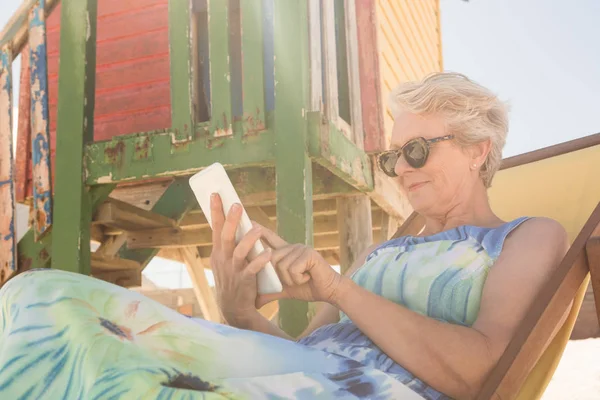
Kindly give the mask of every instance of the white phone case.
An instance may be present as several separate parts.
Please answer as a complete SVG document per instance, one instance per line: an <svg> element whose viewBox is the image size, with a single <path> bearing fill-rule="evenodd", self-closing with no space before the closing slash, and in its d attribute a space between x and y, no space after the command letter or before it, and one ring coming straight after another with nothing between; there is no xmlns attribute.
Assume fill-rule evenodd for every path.
<svg viewBox="0 0 600 400"><path fill-rule="evenodd" d="M222 200L224 212L226 216L233 204L237 203L241 204L239 197L228 176L223 166L219 163L215 163L194 175L189 179L189 183L202 210L211 228L213 227L211 219L210 199L211 193L218 193ZM268 262L263 270L260 271L257 276L257 285L258 293L263 294L278 293L283 290L282 285L278 277L272 264ZM238 243L245 234L252 229L252 224L244 208L236 234L236 243ZM264 247L259 239L255 244L249 255L252 259L264 251Z"/></svg>

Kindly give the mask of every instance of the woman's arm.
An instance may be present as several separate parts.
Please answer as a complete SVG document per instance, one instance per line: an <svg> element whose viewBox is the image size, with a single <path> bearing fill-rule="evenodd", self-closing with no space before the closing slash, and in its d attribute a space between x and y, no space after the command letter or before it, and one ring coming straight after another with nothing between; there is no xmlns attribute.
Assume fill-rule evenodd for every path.
<svg viewBox="0 0 600 400"><path fill-rule="evenodd" d="M527 221L507 238L502 253L488 275L483 291L478 318L471 328L438 321L414 312L374 294L356 285L349 279L344 279L334 302L357 326L367 336L392 359L438 390L454 398L469 399L476 396L487 375L499 359L532 301L551 272L559 264L567 249L567 236L562 226L552 220L539 218Z"/></svg>
<svg viewBox="0 0 600 400"><path fill-rule="evenodd" d="M264 333L290 340L298 340L308 335L320 327L330 324L335 323L339 321L339 309L334 305L327 303L322 303L307 327L298 337L294 338L286 333L275 324L270 321L263 316L256 309L256 312L245 315L242 319L230 322L232 325L242 329L246 329ZM359 255L349 270L344 275L348 277L364 264L366 258L378 245L372 245Z"/></svg>

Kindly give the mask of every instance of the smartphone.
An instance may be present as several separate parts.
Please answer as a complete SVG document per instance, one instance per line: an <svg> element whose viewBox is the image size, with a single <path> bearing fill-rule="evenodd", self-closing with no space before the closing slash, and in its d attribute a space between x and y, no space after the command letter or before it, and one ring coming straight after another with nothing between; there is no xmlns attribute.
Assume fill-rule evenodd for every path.
<svg viewBox="0 0 600 400"><path fill-rule="evenodd" d="M218 193L222 201L225 215L227 215L231 207L236 203L241 204L239 197L228 176L223 166L219 163L215 163L194 175L189 180L189 184L212 230L213 228L211 217L210 197L212 193ZM259 294L265 294L278 293L283 290L281 282L271 262L268 262L263 270L260 271L257 276L257 288ZM236 244L252 229L252 223L247 214L244 208L235 238ZM262 243L259 239L249 253L249 258L253 259L265 250Z"/></svg>

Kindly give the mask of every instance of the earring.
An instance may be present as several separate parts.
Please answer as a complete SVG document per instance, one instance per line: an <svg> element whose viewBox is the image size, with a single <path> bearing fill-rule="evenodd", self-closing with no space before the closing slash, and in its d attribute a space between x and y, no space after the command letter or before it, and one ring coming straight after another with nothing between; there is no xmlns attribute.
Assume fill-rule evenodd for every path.
<svg viewBox="0 0 600 400"><path fill-rule="evenodd" d="M478 168L477 167L477 164L473 164L472 167L474 169Z"/></svg>

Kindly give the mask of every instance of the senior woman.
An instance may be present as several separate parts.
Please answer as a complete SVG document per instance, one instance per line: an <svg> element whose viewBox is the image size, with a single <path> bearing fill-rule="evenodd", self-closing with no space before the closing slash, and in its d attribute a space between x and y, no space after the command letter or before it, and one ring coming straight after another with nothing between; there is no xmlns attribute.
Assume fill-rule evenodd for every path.
<svg viewBox="0 0 600 400"><path fill-rule="evenodd" d="M379 156L379 167L397 182L415 211L425 218L425 228L419 235L401 237L370 247L358 259L345 276L336 273L317 252L306 246L288 243L264 227L258 226L235 247L232 236L241 210L233 210L225 221L218 198L214 203L213 217L216 221L214 262L220 303L226 319L236 326L292 339L260 315L255 309L256 289L232 271L240 269L252 277L270 258L286 288L281 296L259 297L257 303L261 305L277 297L326 302L326 306L315 316L299 341L308 346L341 355L389 373L428 399L448 397L467 399L476 395L486 377L501 355L537 291L567 250L567 237L564 229L555 221L543 218L521 218L507 222L500 219L490 207L487 191L500 164L508 128L507 107L490 91L459 74L441 73L429 76L421 82L402 84L391 94L394 122L390 151ZM249 264L244 261L251 246L261 237L273 248Z"/></svg>
<svg viewBox="0 0 600 400"><path fill-rule="evenodd" d="M395 120L392 137L392 150L379 156L379 167L399 184L413 207L427 222L420 235L400 237L369 248L343 276L335 272L316 251L303 245L287 243L276 234L258 225L237 244L233 240L242 207L235 207L225 216L218 195L212 201L213 239L212 263L220 309L230 326L189 319L134 292L86 276L54 270L30 271L13 278L0 291L0 398L123 399L137 398L194 399L468 399L475 396L487 374L498 360L537 291L566 250L567 238L562 226L549 219L524 217L504 222L491 210L486 193L500 162L508 124L505 106L488 90L458 74L439 73L418 82L401 85L391 94ZM291 338L259 314L256 307L280 298L326 302L299 338ZM257 297L256 275L270 259L284 285L283 293ZM266 242L268 250L251 260L246 256L257 239Z"/></svg>

